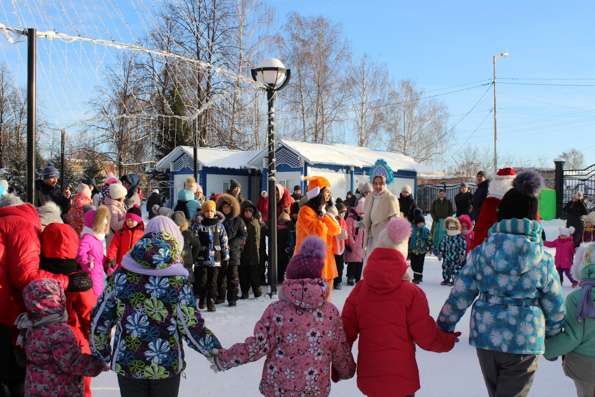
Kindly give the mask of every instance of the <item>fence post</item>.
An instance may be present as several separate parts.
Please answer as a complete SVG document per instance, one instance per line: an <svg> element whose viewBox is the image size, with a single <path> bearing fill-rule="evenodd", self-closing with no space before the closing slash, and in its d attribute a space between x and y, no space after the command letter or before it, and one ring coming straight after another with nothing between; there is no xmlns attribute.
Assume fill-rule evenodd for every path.
<svg viewBox="0 0 595 397"><path fill-rule="evenodd" d="M563 211L564 187L564 165L565 161L560 159L554 161L555 165L555 179L556 201L556 217L561 220Z"/></svg>

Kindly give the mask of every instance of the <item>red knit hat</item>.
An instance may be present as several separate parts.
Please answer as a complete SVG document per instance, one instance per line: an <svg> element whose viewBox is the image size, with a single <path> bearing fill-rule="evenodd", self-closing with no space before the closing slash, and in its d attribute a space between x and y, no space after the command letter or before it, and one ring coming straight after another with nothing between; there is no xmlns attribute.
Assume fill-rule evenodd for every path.
<svg viewBox="0 0 595 397"><path fill-rule="evenodd" d="M130 219L137 222L138 224L143 223L142 213L140 208L136 205L130 208L129 208L126 214L125 219Z"/></svg>
<svg viewBox="0 0 595 397"><path fill-rule="evenodd" d="M79 237L73 228L69 225L56 223L50 223L44 230L41 236L42 250L43 257L50 259L76 259L79 245Z"/></svg>
<svg viewBox="0 0 595 397"><path fill-rule="evenodd" d="M505 167L507 168L502 168L498 169L497 174L496 172L497 177L515 177L517 174L515 168L511 167Z"/></svg>

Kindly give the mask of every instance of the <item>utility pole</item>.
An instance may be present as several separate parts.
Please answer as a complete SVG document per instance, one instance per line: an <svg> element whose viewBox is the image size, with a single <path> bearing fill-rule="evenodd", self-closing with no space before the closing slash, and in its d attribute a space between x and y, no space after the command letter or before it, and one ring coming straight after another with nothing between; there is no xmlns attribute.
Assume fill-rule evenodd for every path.
<svg viewBox="0 0 595 397"><path fill-rule="evenodd" d="M27 75L27 184L27 201L35 206L35 177L36 163L35 159L36 147L36 28L27 28L28 48L28 56L27 60L28 64Z"/></svg>
<svg viewBox="0 0 595 397"><path fill-rule="evenodd" d="M496 89L496 63L497 59L504 58L509 56L508 52L502 52L497 54L492 57L493 71L493 77L492 81L493 91L493 159L494 175L498 169L497 144L497 120Z"/></svg>

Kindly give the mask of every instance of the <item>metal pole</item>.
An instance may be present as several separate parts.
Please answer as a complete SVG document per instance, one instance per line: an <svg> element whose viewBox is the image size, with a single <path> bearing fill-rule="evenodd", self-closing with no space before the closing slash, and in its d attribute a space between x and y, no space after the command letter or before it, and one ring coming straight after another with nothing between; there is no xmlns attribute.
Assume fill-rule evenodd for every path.
<svg viewBox="0 0 595 397"><path fill-rule="evenodd" d="M565 160L555 160L555 179L556 201L556 217L559 219L565 218L568 215L563 213L564 199L564 168Z"/></svg>
<svg viewBox="0 0 595 397"><path fill-rule="evenodd" d="M269 215L269 271L270 293L271 297L277 293L277 228L277 219L276 180L275 138L274 127L274 99L275 91L269 88L267 91L268 115L268 193Z"/></svg>
<svg viewBox="0 0 595 397"><path fill-rule="evenodd" d="M195 121L194 135L193 138L193 171L195 180L198 184L198 167L197 144L197 138L198 120L198 116Z"/></svg>
<svg viewBox="0 0 595 397"><path fill-rule="evenodd" d="M493 159L494 173L496 173L498 169L497 150L497 127L496 104L496 56L493 56L493 79L492 83L493 87Z"/></svg>
<svg viewBox="0 0 595 397"><path fill-rule="evenodd" d="M28 63L27 86L27 184L27 201L35 205L35 174L36 164L35 160L36 144L36 29L30 28L27 30L28 44Z"/></svg>
<svg viewBox="0 0 595 397"><path fill-rule="evenodd" d="M65 131L63 128L61 131L61 146L60 150L61 176L61 188L62 192L64 192L65 186Z"/></svg>

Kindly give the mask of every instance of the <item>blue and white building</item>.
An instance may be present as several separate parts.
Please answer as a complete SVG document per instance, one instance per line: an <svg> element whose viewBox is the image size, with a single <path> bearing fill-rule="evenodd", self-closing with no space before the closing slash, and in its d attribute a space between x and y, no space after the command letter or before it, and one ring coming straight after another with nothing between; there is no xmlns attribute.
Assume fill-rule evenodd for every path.
<svg viewBox="0 0 595 397"><path fill-rule="evenodd" d="M305 186L304 176L317 175L326 177L331 183L334 197L344 197L349 190L355 192L359 183L369 180L370 169L378 159L384 159L394 171L394 181L388 188L398 195L403 186L410 185L415 193L418 177L432 174L432 168L418 163L410 157L394 152L377 151L370 148L344 144L315 144L282 139L278 143L276 154L278 182L292 190L295 185ZM230 178L236 179L241 183L244 196L255 200L260 192L267 189L267 149L252 151L237 151L215 148L198 148L199 180L206 195L227 190ZM175 200L178 191L182 189L186 177L193 174L192 147L179 146L157 163L156 169L170 173L170 196Z"/></svg>

